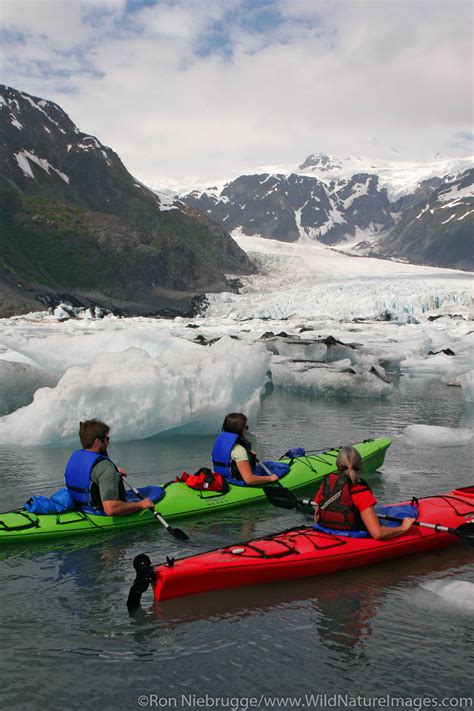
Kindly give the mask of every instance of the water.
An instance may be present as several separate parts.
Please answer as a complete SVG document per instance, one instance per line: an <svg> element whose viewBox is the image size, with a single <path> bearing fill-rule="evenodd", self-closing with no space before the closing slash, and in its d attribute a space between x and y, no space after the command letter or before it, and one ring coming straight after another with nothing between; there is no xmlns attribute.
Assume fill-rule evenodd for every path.
<svg viewBox="0 0 474 711"><path fill-rule="evenodd" d="M308 708L324 708L333 693L368 699L389 694L400 698L472 696L471 674L474 657L474 610L468 594L474 589L474 549L461 546L324 577L207 594L154 605L151 590L144 594L140 612L130 618L124 605L133 577L132 560L138 552L147 552L156 564L169 555L185 555L303 523L303 515L259 504L207 518L183 519L179 524L192 538L187 544L178 543L157 524L144 529L9 549L0 552L3 583L0 594L2 617L2 707L10 709L69 708L132 709L141 708L206 708L198 700L207 694L207 708L245 708L255 696L264 708L276 708L274 697L299 699ZM311 399L275 390L266 394L254 436L260 456L278 456L291 446L305 446L307 450L359 441L368 437L385 435L394 438L381 476L369 477L380 503L437 492L473 483L470 446L436 448L408 446L401 435L405 425L416 423L456 427L472 425L472 412L463 400L459 389L446 387L435 380L402 378L392 399L385 401ZM112 433L111 456L128 470L132 483L139 485L171 479L185 469L191 472L209 462L212 437L161 437L143 442L114 443ZM3 487L1 511L20 504L33 493L48 493L59 487L69 447L0 448ZM341 701L333 703L332 708L343 708ZM442 592L450 582L449 596Z"/></svg>

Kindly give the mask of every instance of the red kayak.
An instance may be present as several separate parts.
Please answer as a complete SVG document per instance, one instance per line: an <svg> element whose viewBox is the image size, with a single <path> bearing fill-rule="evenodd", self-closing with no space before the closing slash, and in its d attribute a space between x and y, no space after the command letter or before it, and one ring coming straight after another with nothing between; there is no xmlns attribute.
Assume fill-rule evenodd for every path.
<svg viewBox="0 0 474 711"><path fill-rule="evenodd" d="M179 559L169 559L166 564L158 565L151 573L149 581L153 584L155 600L164 600L214 590L331 573L341 570L380 562L389 559L430 550L462 541L474 545L474 486L468 486L443 494L422 498L417 501L418 517L416 524L406 534L380 542L371 538L357 538L317 531L311 526L298 527L275 534L204 553ZM409 501L395 506L410 506Z"/></svg>

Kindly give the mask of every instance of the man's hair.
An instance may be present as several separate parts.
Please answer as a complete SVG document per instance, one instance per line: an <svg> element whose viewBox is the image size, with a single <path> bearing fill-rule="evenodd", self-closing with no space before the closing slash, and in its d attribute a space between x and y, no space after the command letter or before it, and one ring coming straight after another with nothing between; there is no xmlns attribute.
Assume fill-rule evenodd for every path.
<svg viewBox="0 0 474 711"><path fill-rule="evenodd" d="M229 413L225 418L222 428L223 431L226 432L237 434L242 436L247 425L247 418L244 414L240 413Z"/></svg>
<svg viewBox="0 0 474 711"><path fill-rule="evenodd" d="M82 446L85 449L90 448L94 443L96 439L103 440L106 438L110 431L110 427L103 422L96 419L92 419L80 423L79 435Z"/></svg>

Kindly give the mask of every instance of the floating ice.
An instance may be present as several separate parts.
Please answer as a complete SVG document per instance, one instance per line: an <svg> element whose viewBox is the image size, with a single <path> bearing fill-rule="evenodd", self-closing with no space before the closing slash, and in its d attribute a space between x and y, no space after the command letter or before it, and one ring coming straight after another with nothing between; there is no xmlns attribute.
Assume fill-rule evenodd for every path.
<svg viewBox="0 0 474 711"><path fill-rule="evenodd" d="M38 388L47 387L54 387L59 380L59 376L39 368L35 368L27 364L10 362L6 360L0 360L0 416L5 415L32 402L34 393Z"/></svg>
<svg viewBox="0 0 474 711"><path fill-rule="evenodd" d="M441 580L439 581L430 581L422 584L421 587L433 594L443 602L451 607L456 607L465 612L474 613L474 583L469 581L457 580Z"/></svg>
<svg viewBox="0 0 474 711"><path fill-rule="evenodd" d="M38 442L76 437L77 420L95 414L115 423L119 438L141 437L191 422L190 428L214 431L227 407L248 409L264 386L270 360L274 385L293 388L324 396L385 397L393 390L385 372L432 378L461 386L466 400L473 401L472 360L473 344L471 274L365 258L354 258L304 240L292 245L253 237L241 237L238 242L259 261L263 273L243 278L243 294L210 295L210 308L200 318L167 320L144 318L123 319L107 315L97 321L95 314L63 305L51 314L43 312L0 320L0 360L30 365L64 378L51 390L39 390L31 406L0 420L0 441L14 441L23 421L34 431L39 427ZM240 338L203 348L192 341L198 333L205 342L226 335ZM217 356L222 348L226 381ZM268 332L289 334L259 340ZM223 397L214 391L213 370ZM376 320L390 312L391 321ZM147 386L142 384L142 369L147 377ZM454 356L442 352L450 348Z"/></svg>
<svg viewBox="0 0 474 711"><path fill-rule="evenodd" d="M271 366L272 380L274 386L297 390L325 397L337 396L361 398L377 398L389 396L393 389L392 385L383 381L376 375L367 371L353 372L352 366L348 369L345 364L339 370L319 364L310 365L306 364L292 364L292 368L287 361L273 358Z"/></svg>
<svg viewBox="0 0 474 711"><path fill-rule="evenodd" d="M176 338L150 324L147 328L139 328L128 324L122 320L103 322L91 321L67 321L65 326L58 324L60 330L36 329L19 334L17 329L7 330L4 334L0 334L0 344L21 355L30 359L31 363L62 374L68 367L86 365L105 353L119 352L131 347L139 348L155 358L173 353L183 353L194 354L199 352L198 346L180 338Z"/></svg>
<svg viewBox="0 0 474 711"><path fill-rule="evenodd" d="M459 378L460 382L464 396L464 399L468 402L474 402L474 370L471 369L468 373L466 373Z"/></svg>
<svg viewBox="0 0 474 711"><path fill-rule="evenodd" d="M447 427L433 426L418 424L407 426L404 431L404 435L408 443L415 445L424 444L438 447L451 446L461 446L470 443L473 439L474 435L474 431L470 429L456 429Z"/></svg>
<svg viewBox="0 0 474 711"><path fill-rule="evenodd" d="M277 355L282 355L294 359L308 359L320 362L325 362L328 350L326 344L318 342L312 342L305 340L288 340L281 338L276 338L266 342L267 348Z"/></svg>
<svg viewBox="0 0 474 711"><path fill-rule="evenodd" d="M218 343L206 348L183 342L184 348L167 349L156 357L136 348L131 348L119 353L106 353L93 359L87 366L71 367L65 372L55 388L42 388L36 392L32 403L0 419L0 443L22 442L21 432L29 432L28 444L43 444L61 441L77 441L78 421L98 416L112 426L114 440L140 439L186 425L188 433L216 433L220 428L224 415L231 410L245 411L251 419L256 416L270 356L263 344L247 345L224 337Z"/></svg>

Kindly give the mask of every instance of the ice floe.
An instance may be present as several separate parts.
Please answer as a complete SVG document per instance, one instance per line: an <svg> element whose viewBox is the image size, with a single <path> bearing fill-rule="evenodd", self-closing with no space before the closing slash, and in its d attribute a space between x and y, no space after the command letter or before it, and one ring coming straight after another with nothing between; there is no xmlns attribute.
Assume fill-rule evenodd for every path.
<svg viewBox="0 0 474 711"><path fill-rule="evenodd" d="M470 614L474 613L474 583L469 581L461 580L440 580L438 581L429 581L420 585L423 589L433 595L432 602L440 602L445 606L458 609L462 611Z"/></svg>
<svg viewBox="0 0 474 711"><path fill-rule="evenodd" d="M87 365L72 366L67 369L55 387L37 389L32 403L0 419L0 443L20 442L22 432L28 431L28 444L43 444L65 440L76 441L79 420L95 417L105 420L112 427L114 440L141 439L169 430L185 426L188 433L214 433L219 430L225 414L231 409L244 410L252 419L256 416L270 356L262 344L251 345L233 342L230 338L225 338L206 349L184 342L184 349L165 349L158 355L152 355L137 347L94 356Z"/></svg>
<svg viewBox="0 0 474 711"><path fill-rule="evenodd" d="M447 427L435 426L419 424L413 424L406 427L403 434L408 443L415 445L423 444L437 447L456 446L460 446L468 444L472 442L474 438L474 431L466 428L460 428L456 429Z"/></svg>

